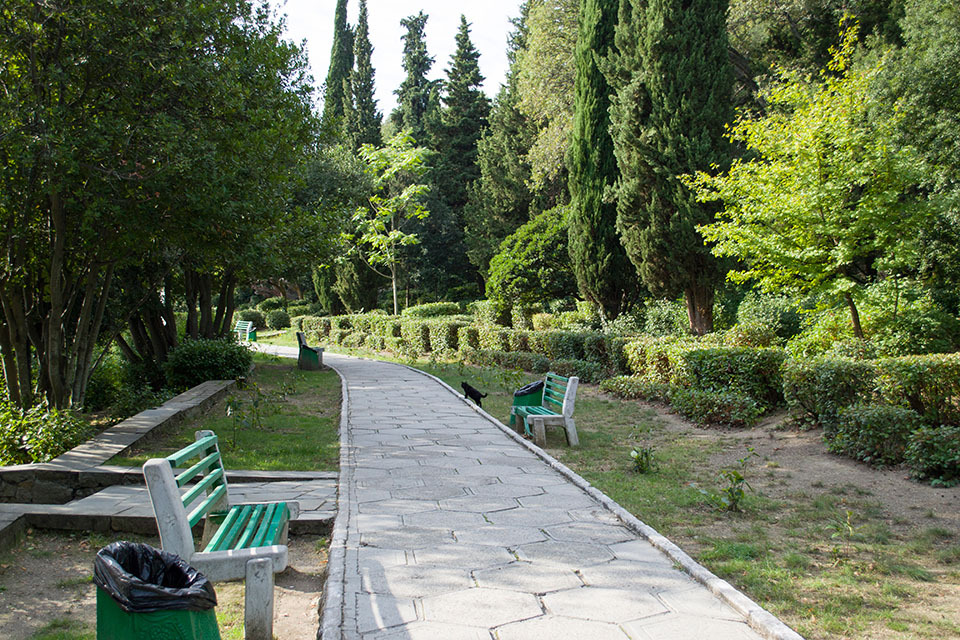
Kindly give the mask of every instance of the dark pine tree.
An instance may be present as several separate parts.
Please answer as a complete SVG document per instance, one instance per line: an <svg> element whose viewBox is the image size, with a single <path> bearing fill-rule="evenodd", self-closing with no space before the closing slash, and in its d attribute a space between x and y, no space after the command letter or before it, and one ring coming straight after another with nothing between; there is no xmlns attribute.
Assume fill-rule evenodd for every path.
<svg viewBox="0 0 960 640"><path fill-rule="evenodd" d="M353 64L353 39L352 32L347 22L347 6L348 0L338 0L335 12L334 33L328 72L325 84L324 103L322 118L323 122L328 124L343 117L344 113L344 80L349 78Z"/></svg>
<svg viewBox="0 0 960 640"><path fill-rule="evenodd" d="M354 117L349 133L355 145L370 144L377 146L382 145L381 132L381 115L378 111L375 97L374 70L371 60L373 48L369 39L367 0L360 0L359 13L354 36L354 59L355 65L352 75L352 82Z"/></svg>
<svg viewBox="0 0 960 640"><path fill-rule="evenodd" d="M529 219L533 195L528 185L531 172L526 156L536 137L536 126L518 109L519 95L517 88L517 55L526 45L526 17L529 12L530 4L529 0L521 5L521 15L513 20L514 28L509 37L507 54L510 65L506 78L495 99L489 117L489 124L477 144L477 163L479 178L470 185L467 205L464 211L465 237L471 262L485 278L490 260L496 253L501 242Z"/></svg>
<svg viewBox="0 0 960 640"><path fill-rule="evenodd" d="M616 35L617 54L610 57L604 70L616 91L611 116L615 151L621 176L618 191L618 227L629 255L652 294L670 296L684 294L691 330L700 335L712 331L714 293L725 272L695 227L713 221L716 209L712 204L697 203L692 193L677 179L678 175L726 169L730 161L730 148L724 137L724 125L731 120L733 74L730 66L725 19L729 0L622 0Z"/></svg>
<svg viewBox="0 0 960 640"><path fill-rule="evenodd" d="M612 320L637 300L640 293L640 283L618 236L616 225L617 212L615 203L605 200L604 195L616 182L619 175L609 130L609 102L610 88L598 65L598 60L606 56L613 47L618 0L581 0L580 29L576 52L575 112L568 155L569 185L571 200L569 223L569 253L581 295L598 306L605 320Z"/></svg>
<svg viewBox="0 0 960 640"><path fill-rule="evenodd" d="M401 128L410 132L418 143L426 143L427 123L430 107L436 101L432 99L436 91L435 83L426 77L435 61L428 53L424 37L424 30L428 16L422 12L401 20L401 24L407 31L402 37L404 44L403 68L407 74L400 87L395 92L398 98L398 106L397 117Z"/></svg>

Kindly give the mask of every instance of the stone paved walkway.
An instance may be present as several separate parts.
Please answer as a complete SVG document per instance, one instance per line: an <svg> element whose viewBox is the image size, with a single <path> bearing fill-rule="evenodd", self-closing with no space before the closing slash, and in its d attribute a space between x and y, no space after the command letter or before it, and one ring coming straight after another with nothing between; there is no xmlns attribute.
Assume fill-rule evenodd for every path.
<svg viewBox="0 0 960 640"><path fill-rule="evenodd" d="M460 399L449 387L400 365L325 353L324 360L341 374L345 388L339 510L333 537L322 632L323 640L518 639L651 640L801 638L737 592L732 599L753 606L753 630L744 616L678 567L672 560L545 460ZM722 591L732 589L697 566L693 568Z"/></svg>

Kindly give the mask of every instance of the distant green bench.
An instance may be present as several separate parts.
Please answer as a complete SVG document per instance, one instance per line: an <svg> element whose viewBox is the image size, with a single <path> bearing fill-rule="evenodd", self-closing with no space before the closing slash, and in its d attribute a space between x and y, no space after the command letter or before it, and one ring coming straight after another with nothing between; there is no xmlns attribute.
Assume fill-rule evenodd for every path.
<svg viewBox="0 0 960 640"><path fill-rule="evenodd" d="M302 370L307 370L314 371L322 368L322 362L323 348L319 347L309 347L305 335L301 332L297 332L296 335L299 347L298 362L298 368Z"/></svg>
<svg viewBox="0 0 960 640"><path fill-rule="evenodd" d="M525 435L531 435L538 446L542 447L546 446L545 426L550 425L564 426L568 446L577 446L579 442L573 415L579 379L575 377L566 378L551 372L546 374L541 405L528 406L513 406L511 410L511 423L516 418L520 419Z"/></svg>
<svg viewBox="0 0 960 640"><path fill-rule="evenodd" d="M163 549L176 554L213 581L246 579L246 629L259 629L257 636L271 638L273 601L273 574L286 569L288 550L286 544L289 521L299 516L299 503L294 501L231 505L217 437L212 431L197 431L195 442L165 458L150 459L143 466L144 476L155 515ZM192 529L203 521L205 546L202 551L196 551Z"/></svg>
<svg viewBox="0 0 960 640"><path fill-rule="evenodd" d="M257 342L257 338L256 329L252 321L243 321L241 320L236 323L234 330L238 335L238 339L241 341Z"/></svg>

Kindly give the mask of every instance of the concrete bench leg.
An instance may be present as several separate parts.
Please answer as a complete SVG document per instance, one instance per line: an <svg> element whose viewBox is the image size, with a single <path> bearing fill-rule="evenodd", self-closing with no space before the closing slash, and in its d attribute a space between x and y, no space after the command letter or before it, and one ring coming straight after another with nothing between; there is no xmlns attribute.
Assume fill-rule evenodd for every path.
<svg viewBox="0 0 960 640"><path fill-rule="evenodd" d="M250 560L246 563L244 624L245 628L245 640L273 640L274 585L273 562L269 557Z"/></svg>
<svg viewBox="0 0 960 640"><path fill-rule="evenodd" d="M543 417L533 417L533 438L536 445L542 448L546 446L545 425Z"/></svg>
<svg viewBox="0 0 960 640"><path fill-rule="evenodd" d="M579 442L574 419L572 418L567 418L564 423L568 446L578 446Z"/></svg>

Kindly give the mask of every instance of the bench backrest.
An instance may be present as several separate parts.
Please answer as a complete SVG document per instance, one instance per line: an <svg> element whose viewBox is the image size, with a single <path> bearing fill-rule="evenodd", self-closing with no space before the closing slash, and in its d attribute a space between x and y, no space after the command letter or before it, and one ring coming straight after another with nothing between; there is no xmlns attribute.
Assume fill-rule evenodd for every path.
<svg viewBox="0 0 960 640"><path fill-rule="evenodd" d="M226 511L228 507L228 494L225 474L220 455L217 436L210 431L197 431L195 442L167 457L148 460L144 465L144 475L156 517L163 548L176 553L188 561L195 552L191 528L211 513ZM197 482L181 496L180 488L198 478ZM174 476L174 469L180 469L179 473Z"/></svg>
<svg viewBox="0 0 960 640"><path fill-rule="evenodd" d="M253 325L252 321L237 321L236 325L235 330L239 332L249 332L253 329Z"/></svg>
<svg viewBox="0 0 960 640"><path fill-rule="evenodd" d="M573 417L577 388L579 381L578 377L567 378L551 372L546 374L542 406L562 415L566 418Z"/></svg>
<svg viewBox="0 0 960 640"><path fill-rule="evenodd" d="M296 334L299 348L307 348L308 346L305 336L302 332L296 332Z"/></svg>

